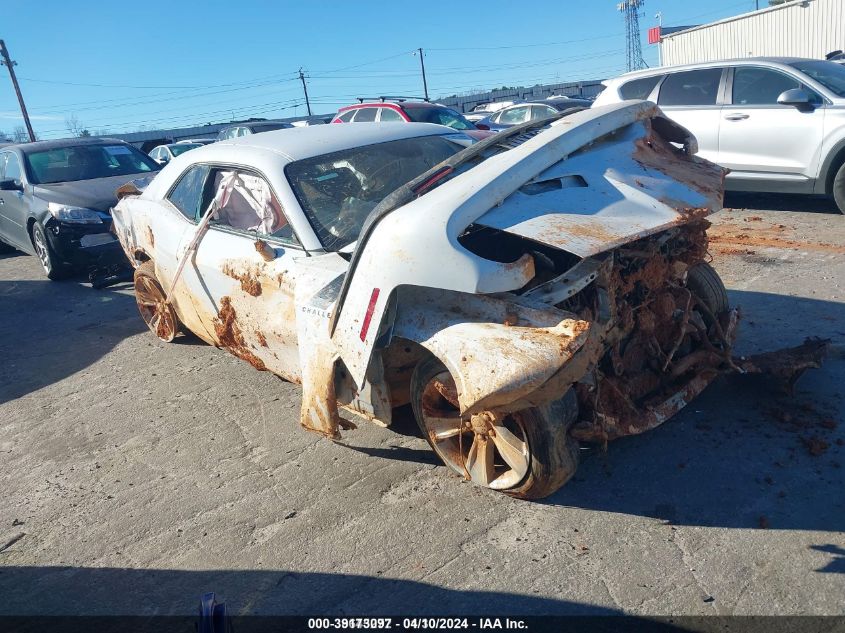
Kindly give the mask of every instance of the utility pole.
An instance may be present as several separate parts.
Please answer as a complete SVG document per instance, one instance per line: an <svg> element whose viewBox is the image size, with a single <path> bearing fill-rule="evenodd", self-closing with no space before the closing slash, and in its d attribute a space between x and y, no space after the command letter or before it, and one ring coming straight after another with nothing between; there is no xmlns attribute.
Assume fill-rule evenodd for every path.
<svg viewBox="0 0 845 633"><path fill-rule="evenodd" d="M0 65L7 66L19 103L22 114L29 136L31 142L35 142L36 138L25 105L16 76L14 71L14 67L17 63L12 61L9 56L8 51L3 40L0 38L0 55L2 58Z"/></svg>
<svg viewBox="0 0 845 633"><path fill-rule="evenodd" d="M418 48L419 55L421 66L422 76L424 88L424 96L426 101L428 101L429 97L427 86L426 76L425 71L423 56L423 48Z"/></svg>
<svg viewBox="0 0 845 633"><path fill-rule="evenodd" d="M655 18L658 19L658 23L660 35L658 41L659 66L663 67L662 50L662 33L663 15L661 11L659 11L655 14Z"/></svg>
<svg viewBox="0 0 845 633"><path fill-rule="evenodd" d="M299 68L299 77L302 83L307 108L308 116L312 115L307 89L305 78L302 68Z"/></svg>

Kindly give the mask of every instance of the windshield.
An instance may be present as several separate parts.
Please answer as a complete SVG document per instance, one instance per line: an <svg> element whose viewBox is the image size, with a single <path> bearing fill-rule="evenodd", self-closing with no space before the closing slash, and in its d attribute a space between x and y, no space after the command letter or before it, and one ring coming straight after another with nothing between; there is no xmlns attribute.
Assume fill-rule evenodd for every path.
<svg viewBox="0 0 845 633"><path fill-rule="evenodd" d="M443 125L460 130L467 130L476 129L474 125L468 121L458 112L448 108L442 107L416 107L412 108L405 108L405 112L413 122L431 123Z"/></svg>
<svg viewBox="0 0 845 633"><path fill-rule="evenodd" d="M161 167L149 157L129 145L117 144L113 145L83 145L60 147L42 151L27 153L26 158L33 184L47 184L63 182L87 180L157 171Z"/></svg>
<svg viewBox="0 0 845 633"><path fill-rule="evenodd" d="M826 61L816 61L812 60L808 61L795 62L790 65L816 81L840 98L845 98L845 66Z"/></svg>
<svg viewBox="0 0 845 633"><path fill-rule="evenodd" d="M191 149L194 149L202 146L201 144L183 143L171 145L170 144L169 148L173 156L177 156Z"/></svg>
<svg viewBox="0 0 845 633"><path fill-rule="evenodd" d="M282 123L278 123L276 124L272 124L254 125L250 126L253 133L259 133L268 131L272 131L287 128L292 126Z"/></svg>
<svg viewBox="0 0 845 633"><path fill-rule="evenodd" d="M387 195L462 149L466 144L465 135L455 135L461 139L450 140L448 135L405 139L350 149L290 163L285 172L293 190L322 244L329 250L339 250L357 240L366 217Z"/></svg>

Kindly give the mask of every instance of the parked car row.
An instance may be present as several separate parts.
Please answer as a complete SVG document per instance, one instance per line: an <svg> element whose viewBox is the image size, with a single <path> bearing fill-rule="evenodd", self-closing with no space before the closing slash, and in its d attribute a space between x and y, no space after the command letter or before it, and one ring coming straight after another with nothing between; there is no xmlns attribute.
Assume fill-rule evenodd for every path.
<svg viewBox="0 0 845 633"><path fill-rule="evenodd" d="M504 107L493 114L476 122L476 126L483 130L499 131L525 122L543 119L572 108L582 109L591 107L592 102L588 100L564 97L528 101Z"/></svg>

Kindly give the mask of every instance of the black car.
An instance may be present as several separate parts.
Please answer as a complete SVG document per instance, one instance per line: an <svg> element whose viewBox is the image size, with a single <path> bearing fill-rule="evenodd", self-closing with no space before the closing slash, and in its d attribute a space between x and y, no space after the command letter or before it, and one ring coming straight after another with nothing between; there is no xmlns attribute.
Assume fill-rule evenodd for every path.
<svg viewBox="0 0 845 633"><path fill-rule="evenodd" d="M146 155L123 141L108 139L68 139L11 145L0 149L0 241L39 258L48 278L59 279L90 263L92 253L102 254L103 248L86 251L86 247L111 247L114 252L120 251L118 242L110 232L111 222L110 209L117 201L115 191L128 181L156 174L161 167Z"/></svg>

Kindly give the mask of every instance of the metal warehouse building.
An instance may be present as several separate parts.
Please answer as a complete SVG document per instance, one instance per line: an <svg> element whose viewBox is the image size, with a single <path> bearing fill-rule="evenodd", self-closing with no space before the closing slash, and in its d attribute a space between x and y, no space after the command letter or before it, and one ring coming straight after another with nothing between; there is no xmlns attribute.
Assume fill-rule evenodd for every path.
<svg viewBox="0 0 845 633"><path fill-rule="evenodd" d="M823 59L830 51L845 50L845 0L793 0L786 3L670 34L663 35L660 45L663 65L671 65L756 56L793 56Z"/></svg>

